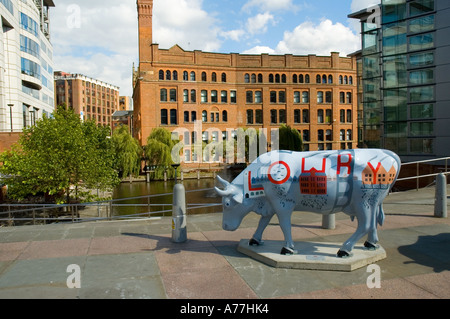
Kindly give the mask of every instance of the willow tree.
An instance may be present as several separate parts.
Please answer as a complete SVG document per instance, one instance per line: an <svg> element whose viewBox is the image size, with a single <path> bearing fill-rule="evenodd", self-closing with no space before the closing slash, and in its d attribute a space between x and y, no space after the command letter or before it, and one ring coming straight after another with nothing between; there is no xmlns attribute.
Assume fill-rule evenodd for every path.
<svg viewBox="0 0 450 319"><path fill-rule="evenodd" d="M303 143L302 138L298 130L295 129L283 124L279 129L279 148L280 150L303 151Z"/></svg>
<svg viewBox="0 0 450 319"><path fill-rule="evenodd" d="M138 141L130 134L128 126L124 125L114 131L112 137L112 143L113 143L116 156L116 166L119 171L122 178L129 177L130 183L132 180L132 176L136 176L139 175L141 162L142 153L142 149Z"/></svg>
<svg viewBox="0 0 450 319"><path fill-rule="evenodd" d="M174 174L174 170L171 165L173 164L171 152L178 142L178 140L172 140L172 134L167 130L163 128L157 128L153 129L150 135L147 140L147 144L144 148L144 151L148 166L149 165L155 167L154 174L154 178L160 179L164 176L164 172L167 171L172 177Z"/></svg>

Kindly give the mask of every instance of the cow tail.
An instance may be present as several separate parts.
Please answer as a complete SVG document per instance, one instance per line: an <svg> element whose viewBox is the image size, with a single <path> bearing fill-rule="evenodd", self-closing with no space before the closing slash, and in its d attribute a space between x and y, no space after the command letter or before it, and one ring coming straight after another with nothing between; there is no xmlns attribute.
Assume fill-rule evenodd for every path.
<svg viewBox="0 0 450 319"><path fill-rule="evenodd" d="M381 226L382 226L384 222L385 216L382 204L380 204L378 208L377 219L378 224Z"/></svg>

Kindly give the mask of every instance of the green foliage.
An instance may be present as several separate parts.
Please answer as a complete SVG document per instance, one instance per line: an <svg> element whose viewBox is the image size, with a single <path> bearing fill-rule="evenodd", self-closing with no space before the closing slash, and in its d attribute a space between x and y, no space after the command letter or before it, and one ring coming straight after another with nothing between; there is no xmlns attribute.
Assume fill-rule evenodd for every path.
<svg viewBox="0 0 450 319"><path fill-rule="evenodd" d="M279 148L280 150L303 151L303 143L302 138L299 132L295 129L283 124L280 128L279 131Z"/></svg>
<svg viewBox="0 0 450 319"><path fill-rule="evenodd" d="M8 186L8 194L11 198L19 200L27 196L42 193L61 197L65 196L67 203L73 193L77 199L79 188L109 190L118 183L117 173L113 167L115 154L109 136L109 128L99 127L92 121L82 122L77 114L61 105L54 113L52 118L45 117L37 122L35 126L24 129L19 141L11 150L0 155L0 160L3 164L0 168L0 174L10 176L5 182Z"/></svg>
<svg viewBox="0 0 450 319"><path fill-rule="evenodd" d="M172 140L171 132L163 128L158 128L153 130L147 140L147 144L144 149L145 155L148 165L156 167L153 178L158 179L162 179L164 175L164 171L168 171L168 177L174 176L174 170L171 164L173 164L171 153L172 149L178 142L178 140Z"/></svg>
<svg viewBox="0 0 450 319"><path fill-rule="evenodd" d="M141 160L142 154L142 149L137 140L133 138L129 131L129 127L124 125L120 127L114 131L112 137L112 141L116 155L116 166L120 173L123 178L129 176L137 176L140 171Z"/></svg>

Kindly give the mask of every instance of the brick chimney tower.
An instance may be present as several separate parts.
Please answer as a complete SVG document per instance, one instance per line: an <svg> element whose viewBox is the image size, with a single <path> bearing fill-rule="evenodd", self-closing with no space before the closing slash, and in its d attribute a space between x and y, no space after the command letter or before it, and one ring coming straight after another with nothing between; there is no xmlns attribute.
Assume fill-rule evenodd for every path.
<svg viewBox="0 0 450 319"><path fill-rule="evenodd" d="M140 62L147 62L152 60L152 51L151 47L152 43L152 20L153 4L153 0L137 0L138 20L139 44L139 58Z"/></svg>

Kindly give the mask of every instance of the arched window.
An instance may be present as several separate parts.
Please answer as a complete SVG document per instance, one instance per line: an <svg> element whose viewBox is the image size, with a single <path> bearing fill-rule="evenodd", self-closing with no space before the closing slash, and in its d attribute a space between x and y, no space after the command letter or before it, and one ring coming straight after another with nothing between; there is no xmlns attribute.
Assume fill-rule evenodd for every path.
<svg viewBox="0 0 450 319"><path fill-rule="evenodd" d="M305 77L305 83L309 84L310 82L310 78L309 74L306 74Z"/></svg>
<svg viewBox="0 0 450 319"><path fill-rule="evenodd" d="M168 114L167 109L161 109L161 125L168 125Z"/></svg>
<svg viewBox="0 0 450 319"><path fill-rule="evenodd" d="M256 74L252 74L251 77L251 83L256 83Z"/></svg>
<svg viewBox="0 0 450 319"><path fill-rule="evenodd" d="M328 84L332 84L333 82L333 77L334 76L330 75L328 77Z"/></svg>
<svg viewBox="0 0 450 319"><path fill-rule="evenodd" d="M275 83L280 83L280 76L281 75L277 74L275 76Z"/></svg>
<svg viewBox="0 0 450 319"><path fill-rule="evenodd" d="M207 111L204 110L202 113L202 122L207 122Z"/></svg>
<svg viewBox="0 0 450 319"><path fill-rule="evenodd" d="M196 81L196 75L194 71L193 70L190 74L190 81Z"/></svg>
<svg viewBox="0 0 450 319"><path fill-rule="evenodd" d="M352 85L353 85L353 78L351 75L349 78L349 84Z"/></svg>
<svg viewBox="0 0 450 319"><path fill-rule="evenodd" d="M322 76L318 75L316 77L316 84L320 84L321 82L321 77Z"/></svg>
<svg viewBox="0 0 450 319"><path fill-rule="evenodd" d="M206 72L202 72L201 78L202 76L202 81L205 82L207 81L207 76Z"/></svg>
<svg viewBox="0 0 450 319"><path fill-rule="evenodd" d="M226 73L222 73L222 82L227 82L227 78Z"/></svg>
<svg viewBox="0 0 450 319"><path fill-rule="evenodd" d="M324 101L324 96L322 91L318 91L317 94L317 103L323 103Z"/></svg>
<svg viewBox="0 0 450 319"><path fill-rule="evenodd" d="M190 96L191 98L191 102L195 103L196 101L196 90L194 89L192 90L191 91Z"/></svg>
<svg viewBox="0 0 450 319"><path fill-rule="evenodd" d="M159 72L159 80L164 80L164 72L165 71L161 70Z"/></svg>
<svg viewBox="0 0 450 319"><path fill-rule="evenodd" d="M324 75L322 77L322 84L327 84L327 77L328 76Z"/></svg>
<svg viewBox="0 0 450 319"><path fill-rule="evenodd" d="M293 83L298 83L298 76L295 74L294 73L292 80Z"/></svg>
<svg viewBox="0 0 450 319"><path fill-rule="evenodd" d="M343 77L341 74L339 77L339 84L343 84Z"/></svg>
<svg viewBox="0 0 450 319"><path fill-rule="evenodd" d="M263 83L263 75L262 74L258 74L258 83Z"/></svg>
<svg viewBox="0 0 450 319"><path fill-rule="evenodd" d="M184 91L183 89L183 102L187 102L185 103L189 102L189 90L185 89Z"/></svg>
<svg viewBox="0 0 450 319"><path fill-rule="evenodd" d="M248 73L244 75L246 76L243 78L245 78L244 81L246 83L250 83L250 76Z"/></svg>
<svg viewBox="0 0 450 319"><path fill-rule="evenodd" d="M225 109L222 113L222 120L223 122L227 122L228 120L227 112Z"/></svg>
<svg viewBox="0 0 450 319"><path fill-rule="evenodd" d="M173 71L172 75L173 73L173 79L174 81L178 81L178 72L177 71Z"/></svg>
<svg viewBox="0 0 450 319"><path fill-rule="evenodd" d="M166 80L171 80L171 71L167 70L166 73Z"/></svg>
<svg viewBox="0 0 450 319"><path fill-rule="evenodd" d="M344 76L344 84L348 84L348 77L346 76Z"/></svg>
<svg viewBox="0 0 450 319"><path fill-rule="evenodd" d="M324 123L324 111L321 109L319 109L317 113L317 122L320 123Z"/></svg>
<svg viewBox="0 0 450 319"><path fill-rule="evenodd" d="M188 72L186 71L184 71L183 74L183 81L188 81L189 80L188 76Z"/></svg>
<svg viewBox="0 0 450 319"><path fill-rule="evenodd" d="M189 122L189 111L184 111L184 122L187 123Z"/></svg>
<svg viewBox="0 0 450 319"><path fill-rule="evenodd" d="M288 82L287 81L287 78L285 74L282 74L281 78L282 78L281 82L284 83Z"/></svg>
<svg viewBox="0 0 450 319"><path fill-rule="evenodd" d="M273 74L269 74L269 83L274 83L274 75Z"/></svg>
<svg viewBox="0 0 450 319"><path fill-rule="evenodd" d="M212 74L212 82L217 82L217 75L214 71Z"/></svg>

